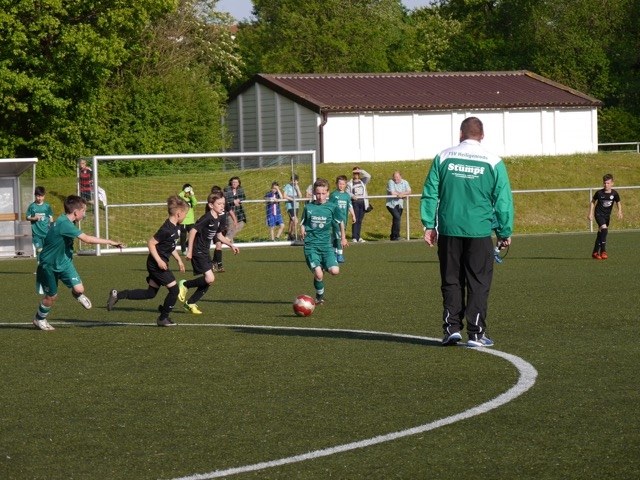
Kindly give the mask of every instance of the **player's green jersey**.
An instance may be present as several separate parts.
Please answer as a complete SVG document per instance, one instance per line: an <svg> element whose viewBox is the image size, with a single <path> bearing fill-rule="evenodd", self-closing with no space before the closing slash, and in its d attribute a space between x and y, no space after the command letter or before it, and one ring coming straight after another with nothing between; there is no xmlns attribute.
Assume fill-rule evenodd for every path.
<svg viewBox="0 0 640 480"><path fill-rule="evenodd" d="M28 206L26 213L26 218L38 217L40 219L36 221L31 221L32 235L34 237L45 238L48 232L51 221L53 217L53 212L50 206L46 201L39 205L35 201Z"/></svg>
<svg viewBox="0 0 640 480"><path fill-rule="evenodd" d="M331 193L329 197L329 202L334 203L338 206L338 220L346 224L350 208L352 207L351 195L345 191L346 192L341 192L337 189Z"/></svg>
<svg viewBox="0 0 640 480"><path fill-rule="evenodd" d="M51 225L44 241L44 245L39 260L42 267L58 272L64 271L66 267L72 264L75 239L82 233L64 213L55 220Z"/></svg>
<svg viewBox="0 0 640 480"><path fill-rule="evenodd" d="M331 242L332 228L340 229L338 217L339 215L337 203L327 202L323 204L318 204L314 202L310 202L305 205L301 221L305 228L305 247L322 247L331 246Z"/></svg>

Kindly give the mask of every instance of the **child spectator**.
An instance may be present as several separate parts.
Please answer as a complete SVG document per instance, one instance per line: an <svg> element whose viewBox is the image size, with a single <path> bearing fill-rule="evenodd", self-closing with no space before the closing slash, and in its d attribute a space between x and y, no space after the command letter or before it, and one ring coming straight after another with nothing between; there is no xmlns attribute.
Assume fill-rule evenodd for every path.
<svg viewBox="0 0 640 480"><path fill-rule="evenodd" d="M161 286L167 286L168 292L163 304L158 307L160 314L157 320L157 325L161 327L167 327L176 325L169 317L178 299L179 293L179 288L173 272L169 268L169 257L173 256L178 263L180 272L184 272L185 268L180 256L175 249L180 236L180 225L186 216L190 206L180 196L172 196L167 199L168 217L160 228L148 242L149 253L147 257L146 265L148 273L147 279L148 289L122 290L118 291L114 289L110 292L107 304L107 310L111 311L117 302L124 299L135 300L142 300L153 299L157 294Z"/></svg>
<svg viewBox="0 0 640 480"><path fill-rule="evenodd" d="M300 226L301 237L304 241L304 251L306 263L314 275L314 287L316 291L316 304L325 304L324 295L325 291L324 287L323 274L325 270L334 275L339 275L339 267L335 252L332 246L332 228L340 229L341 235L341 245L344 249L347 245L344 223L339 218L338 206L334 203L327 202L329 185L328 181L324 179L317 179L314 185L315 200L306 204L303 210Z"/></svg>
<svg viewBox="0 0 640 480"><path fill-rule="evenodd" d="M266 224L270 229L270 237L273 242L276 238L279 240L282 234L284 228L284 224L281 213L280 201L283 197L282 193L279 188L278 182L274 181L271 186L271 190L265 195L265 201L267 202L266 209ZM280 226L276 236L275 232L275 227Z"/></svg>
<svg viewBox="0 0 640 480"><path fill-rule="evenodd" d="M50 225L54 220L53 212L49 204L45 201L46 189L41 186L37 186L34 191L35 201L28 206L26 213L26 220L31 221L32 240L35 256L39 264L39 256L42 250L45 238L48 232Z"/></svg>
<svg viewBox="0 0 640 480"><path fill-rule="evenodd" d="M80 231L74 224L83 219L86 213L86 201L79 196L71 195L65 199L64 204L65 213L57 218L51 225L45 238L36 275L38 291L42 290L44 295L33 319L34 326L40 330L52 331L56 329L48 323L47 318L57 297L58 291L58 282L62 281L65 286L71 289L72 296L85 308L89 310L92 306L91 301L85 296L83 283L73 263L73 253L74 243L76 238L85 243L109 245L121 248L125 245L118 242L88 235Z"/></svg>
<svg viewBox="0 0 640 480"><path fill-rule="evenodd" d="M79 196L85 200L86 204L91 205L93 204L93 174L91 168L87 167L87 163L85 159L81 159L79 162Z"/></svg>
<svg viewBox="0 0 640 480"><path fill-rule="evenodd" d="M245 226L247 219L242 203L246 198L244 190L241 185L241 181L239 177L235 176L229 180L229 184L224 190L224 196L228 205L228 209L234 213L233 224L231 225L227 225L227 236L232 242L238 232L239 233Z"/></svg>
<svg viewBox="0 0 640 480"><path fill-rule="evenodd" d="M299 210L299 203L297 200L301 198L301 194L299 186L299 178L297 174L294 174L291 178L291 182L284 186L283 195L286 200L285 207L289 216L288 236L288 240L292 241L296 240L296 234L298 222Z"/></svg>
<svg viewBox="0 0 640 480"><path fill-rule="evenodd" d="M194 274L203 276L190 280L180 280L179 285L179 293L178 300L184 303L184 308L188 313L197 314L202 313L196 304L205 294L215 279L213 271L213 261L210 255L211 242L215 240L226 245L233 250L234 254L239 253L239 249L223 235L221 230L222 226L221 221L225 216L225 197L219 193L211 193L208 197L207 203L209 207L209 211L199 218L190 232L189 239L190 248L186 259L191 261ZM197 289L187 301L187 295L190 288Z"/></svg>

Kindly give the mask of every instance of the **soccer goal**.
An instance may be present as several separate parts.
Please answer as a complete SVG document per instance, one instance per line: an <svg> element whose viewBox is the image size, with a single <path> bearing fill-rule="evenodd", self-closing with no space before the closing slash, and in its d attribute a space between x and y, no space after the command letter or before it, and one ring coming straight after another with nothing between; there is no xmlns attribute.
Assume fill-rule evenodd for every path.
<svg viewBox="0 0 640 480"><path fill-rule="evenodd" d="M316 151L304 151L142 155L94 156L87 159L87 164L92 168L94 204L89 206L82 230L88 233L120 241L127 245L126 252L147 252L147 242L167 218L166 200L169 196L179 194L184 184L192 185L199 209L194 213L196 219L205 213L206 201L212 186L227 187L232 177L239 177L246 197L243 204L247 219L245 228L235 236L234 242L247 246L290 245L292 242L271 242L266 224L266 210L265 195L270 191L272 182L277 181L282 189L290 180L293 175L298 175L302 193L316 179ZM116 253L121 251L117 248L82 244L79 253L89 254ZM285 205L281 203L283 219L288 224Z"/></svg>

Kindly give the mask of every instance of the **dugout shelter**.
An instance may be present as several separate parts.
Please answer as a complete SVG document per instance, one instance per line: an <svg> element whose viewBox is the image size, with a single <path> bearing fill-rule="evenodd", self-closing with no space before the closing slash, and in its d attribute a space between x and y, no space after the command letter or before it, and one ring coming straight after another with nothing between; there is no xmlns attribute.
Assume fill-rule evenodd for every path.
<svg viewBox="0 0 640 480"><path fill-rule="evenodd" d="M31 223L25 220L25 213L28 206L33 200L33 194L35 187L35 178L37 158L29 158L19 159L12 158L8 159L0 159L0 257L33 256L33 247L31 241Z"/></svg>
<svg viewBox="0 0 640 480"><path fill-rule="evenodd" d="M360 162L432 159L439 151L458 143L460 123L468 116L477 116L483 121L487 135L482 144L500 156L555 155L598 152L597 109L603 102L531 72L524 71L470 72L300 74L258 74L230 94L228 102L226 126L232 137L232 152L295 150L317 150L320 163L356 163Z"/></svg>

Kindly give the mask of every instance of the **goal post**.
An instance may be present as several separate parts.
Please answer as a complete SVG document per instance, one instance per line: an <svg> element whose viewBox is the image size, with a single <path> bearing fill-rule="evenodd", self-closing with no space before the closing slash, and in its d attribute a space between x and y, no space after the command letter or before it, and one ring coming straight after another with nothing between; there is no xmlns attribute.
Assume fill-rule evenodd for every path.
<svg viewBox="0 0 640 480"><path fill-rule="evenodd" d="M88 157L93 176L93 196L94 204L89 206L83 229L86 233L119 241L128 246L122 252L146 252L148 240L167 218L167 198L180 192L184 184L191 184L198 203L195 215L196 220L205 213L206 200L214 184L224 189L229 184L232 177L239 177L246 196L243 206L247 217L246 227L236 235L233 241L246 247L260 246L289 245L293 242L271 242L266 224L266 210L265 195L270 191L272 182L277 181L283 187L297 174L302 192L316 179L316 152L312 150L295 151L180 154L124 155L103 155ZM119 253L120 249L108 246L82 244L80 253L88 254ZM288 222L284 201L281 206L284 223Z"/></svg>

